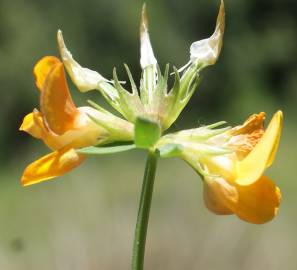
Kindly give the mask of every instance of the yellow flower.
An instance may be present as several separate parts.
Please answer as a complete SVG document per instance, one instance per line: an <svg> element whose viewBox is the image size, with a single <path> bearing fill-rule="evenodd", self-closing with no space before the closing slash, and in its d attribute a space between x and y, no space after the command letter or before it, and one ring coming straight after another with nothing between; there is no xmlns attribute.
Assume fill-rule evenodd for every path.
<svg viewBox="0 0 297 270"><path fill-rule="evenodd" d="M203 178L204 194L204 202L208 209L217 214L234 214L245 221L258 224L267 222L275 216L279 207L281 196L279 188L267 177L263 175L265 169L271 165L275 157L280 137L282 125L282 112L278 111L273 117L266 131L264 131L263 122L265 118L265 113L262 113L253 115L240 126L230 129L212 129L222 123L190 130L186 130L164 136L160 141L158 147L162 156L169 156L176 155L180 156L192 166Z"/></svg>
<svg viewBox="0 0 297 270"><path fill-rule="evenodd" d="M33 112L26 115L20 128L34 137L42 140L53 152L31 163L24 171L21 181L23 185L29 185L60 176L80 165L84 160L86 156L76 153L74 149L103 143L110 142L117 138L125 140L132 140L133 126L127 122L114 116L107 115L90 107L76 107L71 97L67 84L64 70L62 62L58 58L51 56L46 56L37 63L34 68L34 73L37 87L40 91L40 112L35 108ZM123 134L111 134L107 127L100 126L90 119L89 115L96 119L103 119L116 124L123 128Z"/></svg>

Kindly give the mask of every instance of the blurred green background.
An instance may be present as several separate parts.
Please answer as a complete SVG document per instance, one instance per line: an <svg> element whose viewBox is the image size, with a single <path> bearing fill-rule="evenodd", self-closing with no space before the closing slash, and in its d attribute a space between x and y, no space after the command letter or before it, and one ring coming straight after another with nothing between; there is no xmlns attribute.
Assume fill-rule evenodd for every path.
<svg viewBox="0 0 297 270"><path fill-rule="evenodd" d="M58 180L24 188L20 186L19 180L26 165L49 151L42 143L18 131L23 116L38 106L38 92L35 88L32 73L33 64L44 55L57 55L55 35L58 28L62 29L66 43L77 60L83 65L99 71L105 77L111 77L113 66L117 67L121 79L126 79L122 63L128 63L136 79L140 78L138 32L141 1L131 0L86 0L82 1L0 0L0 83L1 87L0 128L0 270L94 270L129 269L133 236L145 158L145 154L137 151L115 155L89 159L83 166ZM146 258L146 269L163 270L197 269L212 270L217 269L228 270L297 269L297 206L296 157L297 69L297 0L226 0L226 29L223 49L218 63L203 72L204 80L172 130L190 127L225 120L234 125L242 122L248 115L265 110L268 120L277 109L283 110L285 117L283 133L277 159L267 174L275 180L282 190L283 198L279 214L272 222L258 226L245 223L234 217L215 216L206 210L201 199L201 183L196 173L180 160L160 160L157 176L148 235ZM168 62L179 67L188 61L190 45L193 41L208 37L213 31L219 4L218 0L178 0L156 1L148 0L151 40L161 68ZM85 99L91 98L99 102L103 101L98 93L79 94L71 84L73 96L78 105L86 104Z"/></svg>

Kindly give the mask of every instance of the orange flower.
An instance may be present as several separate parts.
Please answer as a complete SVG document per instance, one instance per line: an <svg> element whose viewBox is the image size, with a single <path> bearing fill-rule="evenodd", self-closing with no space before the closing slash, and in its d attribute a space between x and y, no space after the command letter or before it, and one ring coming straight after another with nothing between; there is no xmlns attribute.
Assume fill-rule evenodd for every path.
<svg viewBox="0 0 297 270"><path fill-rule="evenodd" d="M278 111L274 116L265 132L263 127L264 113L250 117L243 125L232 129L226 132L230 138L224 145L236 150L234 154L203 158L201 161L209 173L215 176L204 176L204 200L207 207L213 212L217 214L235 214L240 218L248 222L257 224L264 223L272 219L276 214L279 207L281 196L279 188L267 177L263 175L265 169L271 165L274 160L280 137L282 124L282 112ZM213 138L214 141L219 138Z"/></svg>
<svg viewBox="0 0 297 270"><path fill-rule="evenodd" d="M20 128L34 137L42 140L53 152L31 163L24 171L21 181L23 185L29 185L53 178L62 175L80 165L84 161L85 156L76 153L74 149L112 141L109 131L91 120L88 115L98 119L104 114L90 107L83 107L77 108L74 104L69 91L66 80L63 65L58 58L51 56L46 56L37 63L34 68L34 73L37 87L40 91L40 112L35 108L33 112L26 115ZM132 127L128 126L127 131L126 139L129 140ZM117 119L118 122L122 123L123 119Z"/></svg>
<svg viewBox="0 0 297 270"><path fill-rule="evenodd" d="M189 130L181 131L173 134L169 134L161 138L157 146L161 156L165 157L176 156L180 156L192 166L203 179L204 191L204 201L209 210L217 214L236 214L239 218L252 223L263 223L268 221L275 216L279 207L281 196L279 188L267 177L263 175L265 169L271 165L275 157L280 137L282 125L282 112L278 111L273 117L266 131L264 131L263 122L265 118L265 113L262 113L253 115L242 125L232 128L212 129L224 123L220 122L212 125Z"/></svg>

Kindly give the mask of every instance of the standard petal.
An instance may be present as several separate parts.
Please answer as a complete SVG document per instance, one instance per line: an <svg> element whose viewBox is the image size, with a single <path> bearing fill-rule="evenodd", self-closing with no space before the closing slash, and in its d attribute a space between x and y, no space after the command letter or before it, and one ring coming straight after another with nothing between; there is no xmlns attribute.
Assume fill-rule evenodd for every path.
<svg viewBox="0 0 297 270"><path fill-rule="evenodd" d="M67 84L64 71L63 64L59 63L60 64L55 65L51 71L48 75L44 83L43 88L41 92L40 102L41 110L45 124L50 130L59 135L60 135L73 128L74 121L78 114L79 113L72 100Z"/></svg>
<svg viewBox="0 0 297 270"><path fill-rule="evenodd" d="M281 193L279 188L266 176L262 176L262 177L252 184L247 186L243 186L235 185L238 193L238 201L235 203L231 201L228 202L228 205L233 212L240 218L248 222L256 224L261 224L269 221L274 218L279 208L281 197Z"/></svg>
<svg viewBox="0 0 297 270"><path fill-rule="evenodd" d="M21 181L23 186L25 186L41 182L56 177L60 176L70 171L80 165L84 161L85 157L76 153L74 149L64 149L66 150L56 151L51 153L35 161L28 166L27 167L24 172Z"/></svg>
<svg viewBox="0 0 297 270"><path fill-rule="evenodd" d="M247 156L244 160L238 162L236 183L240 185L249 185L253 183L259 179L267 167L270 166L274 159L277 149L279 142L282 126L282 122L283 116L281 111L277 111L279 112L275 113L267 129L261 139L255 147Z"/></svg>
<svg viewBox="0 0 297 270"><path fill-rule="evenodd" d="M45 80L47 76L53 67L57 64L61 63L61 61L57 58L53 56L46 56L39 60L34 67L33 72L35 78L35 82L38 89L41 91Z"/></svg>
<svg viewBox="0 0 297 270"><path fill-rule="evenodd" d="M191 62L196 62L197 61L204 66L213 65L217 60L221 50L223 42L223 38L225 26L225 13L224 4L223 0L221 0L221 3L217 19L215 31L210 38L197 41L192 44L190 48Z"/></svg>
<svg viewBox="0 0 297 270"><path fill-rule="evenodd" d="M208 178L208 177L204 179L203 184L203 194L205 206L211 211L216 214L222 215L226 215L233 214L232 210L230 210L226 203L226 199L232 201L236 203L238 199L238 197L237 190L231 185L222 178Z"/></svg>

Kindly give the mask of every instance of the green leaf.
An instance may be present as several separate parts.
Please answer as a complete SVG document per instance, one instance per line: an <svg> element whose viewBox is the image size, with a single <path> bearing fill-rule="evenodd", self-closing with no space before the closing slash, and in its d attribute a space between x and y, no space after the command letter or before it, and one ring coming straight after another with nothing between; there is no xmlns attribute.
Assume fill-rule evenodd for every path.
<svg viewBox="0 0 297 270"><path fill-rule="evenodd" d="M98 155L111 154L122 152L134 149L136 148L135 144L112 144L108 145L99 147L93 146L77 149L76 152L80 154L94 155Z"/></svg>
<svg viewBox="0 0 297 270"><path fill-rule="evenodd" d="M182 153L183 148L182 145L173 143L169 143L161 146L157 148L158 151L160 156L164 158L166 158L178 156Z"/></svg>
<svg viewBox="0 0 297 270"><path fill-rule="evenodd" d="M159 124L146 118L139 117L136 119L135 128L135 143L138 148L142 148L147 149L155 145L155 144L159 139L161 135L161 128Z"/></svg>

